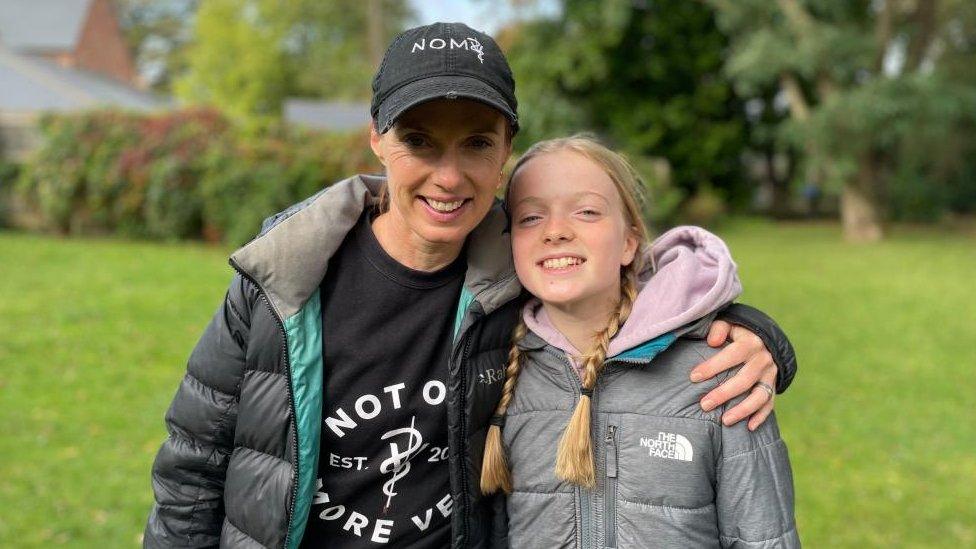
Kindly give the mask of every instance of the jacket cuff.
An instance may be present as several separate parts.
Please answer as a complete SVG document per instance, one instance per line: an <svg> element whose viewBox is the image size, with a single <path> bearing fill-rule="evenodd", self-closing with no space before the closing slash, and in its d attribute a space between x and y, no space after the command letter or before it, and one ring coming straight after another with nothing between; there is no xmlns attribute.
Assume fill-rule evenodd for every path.
<svg viewBox="0 0 976 549"><path fill-rule="evenodd" d="M767 349L771 354L778 368L776 387L777 393L783 393L790 386L796 373L797 365L794 349L788 338L775 321L763 312L751 306L739 303L732 303L720 311L717 315L718 319L742 326L760 337Z"/></svg>

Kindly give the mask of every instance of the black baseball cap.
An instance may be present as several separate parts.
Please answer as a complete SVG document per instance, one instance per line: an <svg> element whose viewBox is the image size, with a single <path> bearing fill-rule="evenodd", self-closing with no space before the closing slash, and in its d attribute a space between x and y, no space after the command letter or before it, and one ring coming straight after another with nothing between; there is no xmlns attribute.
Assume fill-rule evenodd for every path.
<svg viewBox="0 0 976 549"><path fill-rule="evenodd" d="M506 59L495 41L488 35L472 29L463 23L443 23L439 22L405 30L395 38L387 50L372 83L373 94L370 111L378 133L386 133L401 114L412 107L429 100L466 98L484 103L498 110L510 121L514 132L518 129L517 107L514 78Z"/></svg>

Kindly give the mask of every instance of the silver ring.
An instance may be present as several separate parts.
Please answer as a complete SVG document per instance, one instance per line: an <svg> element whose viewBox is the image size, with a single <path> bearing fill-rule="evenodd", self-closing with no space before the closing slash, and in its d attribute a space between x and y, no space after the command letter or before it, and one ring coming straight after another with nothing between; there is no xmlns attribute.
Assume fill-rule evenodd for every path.
<svg viewBox="0 0 976 549"><path fill-rule="evenodd" d="M769 399L772 399L774 395L774 390L769 384L762 381L758 381L755 386L763 389L768 395Z"/></svg>

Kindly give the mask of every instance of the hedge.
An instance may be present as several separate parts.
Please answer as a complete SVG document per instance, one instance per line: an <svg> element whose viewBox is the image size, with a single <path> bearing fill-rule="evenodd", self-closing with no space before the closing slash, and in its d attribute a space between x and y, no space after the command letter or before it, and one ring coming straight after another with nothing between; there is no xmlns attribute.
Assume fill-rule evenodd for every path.
<svg viewBox="0 0 976 549"><path fill-rule="evenodd" d="M46 115L40 122L42 145L21 169L13 189L17 204L35 218L42 229L65 234L114 234L156 239L203 239L237 245L247 241L258 231L262 219L349 175L381 169L369 149L367 131L342 134L319 133L283 127L271 128L257 135L240 132L214 110L186 110L154 115L144 115L113 111L98 111L69 115Z"/></svg>

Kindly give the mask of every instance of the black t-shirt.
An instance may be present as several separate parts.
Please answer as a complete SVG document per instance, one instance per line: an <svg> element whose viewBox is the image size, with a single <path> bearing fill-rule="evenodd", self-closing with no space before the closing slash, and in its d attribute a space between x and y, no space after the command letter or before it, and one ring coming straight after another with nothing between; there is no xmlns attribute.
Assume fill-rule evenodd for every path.
<svg viewBox="0 0 976 549"><path fill-rule="evenodd" d="M323 326L324 375L323 423L317 487L301 547L360 548L386 546L411 549L442 548L450 545L450 516L453 506L450 494L447 449L446 382L455 313L466 267L463 253L454 263L436 272L417 272L398 263L381 248L370 226L370 215L366 212L333 257L321 286Z"/></svg>

